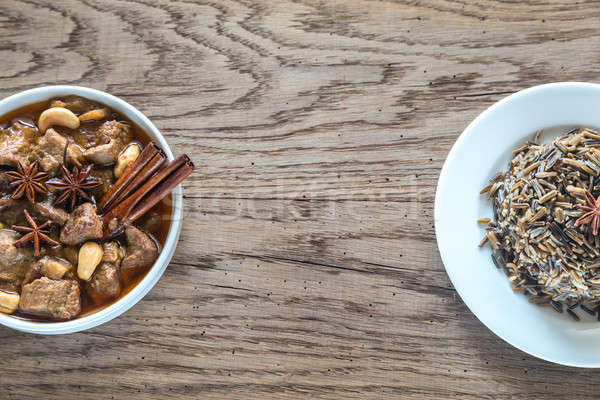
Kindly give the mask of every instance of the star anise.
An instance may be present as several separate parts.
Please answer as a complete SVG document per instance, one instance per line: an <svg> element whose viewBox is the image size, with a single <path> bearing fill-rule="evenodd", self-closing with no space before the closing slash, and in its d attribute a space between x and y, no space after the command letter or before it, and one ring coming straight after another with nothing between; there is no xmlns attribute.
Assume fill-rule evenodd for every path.
<svg viewBox="0 0 600 400"><path fill-rule="evenodd" d="M36 192L42 194L47 192L47 188L42 181L48 177L47 173L39 171L39 163L36 161L27 167L23 166L19 160L17 166L19 171L9 171L5 173L11 182L10 186L18 186L10 197L14 199L20 199L25 195L30 202L34 204Z"/></svg>
<svg viewBox="0 0 600 400"><path fill-rule="evenodd" d="M598 231L600 227L600 195L596 200L589 190L585 190L584 194L586 205L577 205L576 207L587 212L577 219L574 226L578 226L582 224L590 224L592 231L593 235L598 235Z"/></svg>
<svg viewBox="0 0 600 400"><path fill-rule="evenodd" d="M46 184L53 187L63 193L55 200L55 204L60 204L66 202L70 197L70 209L73 210L79 198L91 201L91 197L85 192L102 185L101 181L95 178L90 178L89 175L93 167L93 163L81 170L76 165L71 172L62 163L61 167L62 171L62 178L54 178L47 181Z"/></svg>
<svg viewBox="0 0 600 400"><path fill-rule="evenodd" d="M15 246L19 246L31 241L33 242L34 248L34 255L39 258L40 254L40 247L42 241L52 246L58 246L60 243L54 240L48 236L49 232L47 228L51 226L53 222L48 221L39 226L37 224L30 215L27 210L24 210L24 214L30 227L13 225L11 229L26 234L14 243Z"/></svg>

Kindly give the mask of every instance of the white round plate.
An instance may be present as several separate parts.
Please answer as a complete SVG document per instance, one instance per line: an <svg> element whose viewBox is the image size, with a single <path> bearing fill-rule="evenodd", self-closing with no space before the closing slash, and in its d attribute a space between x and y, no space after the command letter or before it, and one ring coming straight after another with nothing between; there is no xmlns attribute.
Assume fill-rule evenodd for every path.
<svg viewBox="0 0 600 400"><path fill-rule="evenodd" d="M577 323L566 314L559 314L548 307L539 307L528 302L526 296L513 292L505 274L494 266L489 247L477 248L485 230L475 222L479 218L492 216L491 203L478 193L498 171L505 171L512 151L540 129L545 128L544 141L571 128L580 126L598 129L600 125L600 84L566 82L538 86L521 91L498 102L479 115L462 133L452 148L443 166L438 183L435 202L435 224L438 247L447 272L454 286L467 306L490 330L510 344L532 355L549 361L571 366L586 367L600 367L600 321L578 310L581 321Z"/></svg>

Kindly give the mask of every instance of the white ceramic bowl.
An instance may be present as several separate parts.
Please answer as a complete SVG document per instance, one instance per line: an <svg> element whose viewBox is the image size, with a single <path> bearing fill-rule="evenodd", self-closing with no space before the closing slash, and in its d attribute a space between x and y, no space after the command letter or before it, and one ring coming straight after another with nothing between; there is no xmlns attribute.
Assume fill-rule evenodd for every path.
<svg viewBox="0 0 600 400"><path fill-rule="evenodd" d="M132 290L113 304L95 313L66 322L37 322L24 320L0 313L0 324L22 331L41 334L61 334L77 332L97 326L118 316L138 302L156 283L163 274L173 255L180 235L182 218L182 197L181 188L177 187L172 193L173 203L170 229L164 246L158 258L146 275ZM169 159L173 159L173 155L165 139L152 122L133 106L114 96L98 90L83 87L62 85L42 87L24 91L11 96L0 101L0 116L20 107L64 95L76 95L100 102L125 116L140 127L156 142L163 148Z"/></svg>
<svg viewBox="0 0 600 400"><path fill-rule="evenodd" d="M558 314L548 307L539 307L529 303L524 295L513 292L503 272L495 268L491 260L489 247L477 248L485 230L475 222L479 218L492 216L491 203L478 193L498 171L505 170L513 149L521 145L539 129L548 128L542 139L547 140L573 127L600 128L600 85L587 83L566 83L541 85L521 91L498 102L479 115L464 131L453 146L442 169L438 184L435 202L435 226L439 250L447 272L454 286L467 306L487 327L504 340L527 353L546 360L566 365L582 367L600 367L600 322L578 310L581 321L576 323L566 314Z"/></svg>

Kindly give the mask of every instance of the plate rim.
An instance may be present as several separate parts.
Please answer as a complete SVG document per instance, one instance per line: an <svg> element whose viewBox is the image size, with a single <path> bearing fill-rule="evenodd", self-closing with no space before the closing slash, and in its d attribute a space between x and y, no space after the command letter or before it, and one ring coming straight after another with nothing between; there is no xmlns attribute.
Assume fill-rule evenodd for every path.
<svg viewBox="0 0 600 400"><path fill-rule="evenodd" d="M488 115L505 104L515 100L515 99L534 92L557 88L591 88L600 91L600 84L587 82L567 81L548 83L534 86L520 90L505 97L488 107L467 125L456 140L447 155L439 175L436 187L434 203L434 221L437 249L447 274L456 292L460 298L467 307L484 326L495 335L507 343L525 353L542 360L571 367L586 368L600 368L600 360L594 364L583 362L580 363L558 360L542 355L538 355L515 343L509 339L507 334L495 330L486 322L488 318L475 311L471 300L467 299L459 290L456 285L452 274L447 267L447 258L442 252L440 248L440 226L438 222L440 221L441 188L448 177L450 166L455 158L459 148L473 135L476 133L476 126Z"/></svg>

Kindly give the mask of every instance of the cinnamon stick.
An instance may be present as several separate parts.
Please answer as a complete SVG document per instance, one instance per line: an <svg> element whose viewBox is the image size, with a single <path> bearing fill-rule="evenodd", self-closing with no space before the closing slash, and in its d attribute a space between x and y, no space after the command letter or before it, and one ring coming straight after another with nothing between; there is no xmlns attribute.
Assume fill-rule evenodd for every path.
<svg viewBox="0 0 600 400"><path fill-rule="evenodd" d="M153 207L165 197L178 185L190 175L195 168L194 164L184 155L187 159L186 163L180 167L158 185L135 206L130 212L127 218L128 221L134 222Z"/></svg>
<svg viewBox="0 0 600 400"><path fill-rule="evenodd" d="M135 217L138 218L150 208L161 200L178 184L194 170L194 166L187 155L180 155L159 171L149 179L138 189L105 214L102 218L105 226L108 226L109 222L116 218L121 222L129 218L133 210L135 210ZM143 200L139 208L135 207Z"/></svg>
<svg viewBox="0 0 600 400"><path fill-rule="evenodd" d="M132 164L127 167L119 179L109 189L98 203L96 208L101 212L105 212L114 201L122 192L139 174L156 155L162 153L162 151L156 143L152 142L146 145L136 160Z"/></svg>
<svg viewBox="0 0 600 400"><path fill-rule="evenodd" d="M130 182L116 197L110 204L118 204L126 198L132 193L136 190L160 169L164 165L167 160L165 155L161 150L161 153L155 155L145 167Z"/></svg>

